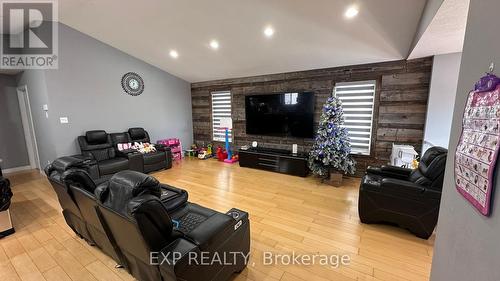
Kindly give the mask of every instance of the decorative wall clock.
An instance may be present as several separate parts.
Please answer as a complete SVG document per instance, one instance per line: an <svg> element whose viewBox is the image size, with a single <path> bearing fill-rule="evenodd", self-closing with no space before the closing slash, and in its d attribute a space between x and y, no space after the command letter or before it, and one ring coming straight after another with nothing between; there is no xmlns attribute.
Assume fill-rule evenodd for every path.
<svg viewBox="0 0 500 281"><path fill-rule="evenodd" d="M144 90L144 82L142 78L136 73L132 72L128 72L122 77L121 84L124 91L128 94L132 96L137 96L141 94Z"/></svg>

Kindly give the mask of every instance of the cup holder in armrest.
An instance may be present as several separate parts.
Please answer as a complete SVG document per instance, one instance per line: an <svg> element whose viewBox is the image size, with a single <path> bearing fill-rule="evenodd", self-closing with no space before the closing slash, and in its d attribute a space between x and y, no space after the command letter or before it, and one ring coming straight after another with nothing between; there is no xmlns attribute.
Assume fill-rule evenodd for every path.
<svg viewBox="0 0 500 281"><path fill-rule="evenodd" d="M244 219L248 218L248 213L244 211L235 208L233 208L228 211L228 212L225 213L230 216L234 219L237 220Z"/></svg>

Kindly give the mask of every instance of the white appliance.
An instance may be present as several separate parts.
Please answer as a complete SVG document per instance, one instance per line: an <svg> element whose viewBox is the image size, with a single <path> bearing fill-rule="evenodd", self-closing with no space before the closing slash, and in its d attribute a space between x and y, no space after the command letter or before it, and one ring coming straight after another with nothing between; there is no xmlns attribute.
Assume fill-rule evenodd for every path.
<svg viewBox="0 0 500 281"><path fill-rule="evenodd" d="M413 146L409 145L399 145L393 144L392 146L391 161L391 165L395 166L408 168L412 168L412 165L413 161L418 155Z"/></svg>

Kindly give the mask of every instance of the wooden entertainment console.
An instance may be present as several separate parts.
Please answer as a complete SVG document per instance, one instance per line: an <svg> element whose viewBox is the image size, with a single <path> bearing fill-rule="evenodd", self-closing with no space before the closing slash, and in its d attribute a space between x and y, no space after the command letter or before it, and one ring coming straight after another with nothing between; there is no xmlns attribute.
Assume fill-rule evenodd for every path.
<svg viewBox="0 0 500 281"><path fill-rule="evenodd" d="M263 148L250 148L246 150L240 149L239 152L239 163L241 167L253 168L276 172L298 176L306 177L309 171L307 163L308 158L306 154L292 154L291 151L286 150Z"/></svg>

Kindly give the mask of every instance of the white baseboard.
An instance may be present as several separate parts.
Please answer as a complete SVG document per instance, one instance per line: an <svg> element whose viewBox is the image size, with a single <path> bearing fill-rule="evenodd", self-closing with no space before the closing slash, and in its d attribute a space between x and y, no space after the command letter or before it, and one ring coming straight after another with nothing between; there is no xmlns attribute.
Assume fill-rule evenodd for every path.
<svg viewBox="0 0 500 281"><path fill-rule="evenodd" d="M22 171L29 170L33 168L29 165L25 166L16 167L7 169L2 169L2 173L7 174L5 173L10 173Z"/></svg>

